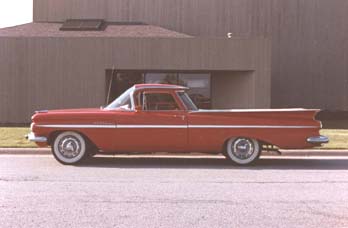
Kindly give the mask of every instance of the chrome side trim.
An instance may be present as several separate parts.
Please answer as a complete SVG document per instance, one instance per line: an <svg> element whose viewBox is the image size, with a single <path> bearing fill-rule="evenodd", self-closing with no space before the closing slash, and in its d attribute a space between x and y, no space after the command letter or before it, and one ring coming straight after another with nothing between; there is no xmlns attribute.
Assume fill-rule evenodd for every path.
<svg viewBox="0 0 348 228"><path fill-rule="evenodd" d="M239 129L244 128L251 129L249 128L260 129L298 129L317 128L317 126L289 126L283 125L285 126L279 125L121 125L115 125L111 124L107 125L93 124L57 124L53 125L36 125L37 127L50 128L78 128L101 129L113 129L118 128L122 129L143 128L167 128L172 129L179 128L183 128L204 129L202 128L209 129L221 128L224 129Z"/></svg>
<svg viewBox="0 0 348 228"><path fill-rule="evenodd" d="M173 128L177 128L184 129L189 127L186 125L117 125L117 128L123 129L132 128L132 129L137 128L167 128L171 129Z"/></svg>
<svg viewBox="0 0 348 228"><path fill-rule="evenodd" d="M260 128L279 129L295 129L312 128L317 128L317 126L293 126L283 125L285 126L279 125L189 125L189 128L249 128Z"/></svg>
<svg viewBox="0 0 348 228"><path fill-rule="evenodd" d="M35 113L47 113L49 111L47 110L37 110L39 111L35 111Z"/></svg>
<svg viewBox="0 0 348 228"><path fill-rule="evenodd" d="M105 128L110 129L116 128L116 125L107 125L89 124L90 125L86 124L87 125L81 124L57 124L53 125L36 125L36 127L49 128Z"/></svg>
<svg viewBox="0 0 348 228"><path fill-rule="evenodd" d="M30 141L33 142L35 142L43 143L47 142L47 138L45 137L41 137L37 136L32 132L30 133L25 137Z"/></svg>
<svg viewBox="0 0 348 228"><path fill-rule="evenodd" d="M328 143L329 142L329 138L326 136L313 136L315 137L311 137L307 138L307 142L309 143L316 144Z"/></svg>
<svg viewBox="0 0 348 228"><path fill-rule="evenodd" d="M209 110L205 109L201 109L194 111L190 111L190 113L232 113L239 112L243 113L256 112L289 112L308 111L321 111L318 109L311 109L295 108L292 108L288 109L215 109Z"/></svg>

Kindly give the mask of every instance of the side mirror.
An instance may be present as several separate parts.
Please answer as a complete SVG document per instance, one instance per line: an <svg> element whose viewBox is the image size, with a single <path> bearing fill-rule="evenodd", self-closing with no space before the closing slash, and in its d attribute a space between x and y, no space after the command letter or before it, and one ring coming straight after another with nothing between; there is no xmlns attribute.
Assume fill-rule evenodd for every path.
<svg viewBox="0 0 348 228"><path fill-rule="evenodd" d="M142 111L142 106L140 105L136 105L135 107L135 111L138 112Z"/></svg>

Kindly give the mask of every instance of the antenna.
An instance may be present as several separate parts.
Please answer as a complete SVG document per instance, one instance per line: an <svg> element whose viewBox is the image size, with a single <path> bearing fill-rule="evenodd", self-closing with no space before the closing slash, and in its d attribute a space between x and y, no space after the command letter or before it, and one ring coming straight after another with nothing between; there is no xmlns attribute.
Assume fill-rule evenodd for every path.
<svg viewBox="0 0 348 228"><path fill-rule="evenodd" d="M109 81L109 85L107 97L106 104L107 105L109 104L110 100L111 86L112 86L115 70L115 66L113 66L111 74L111 79Z"/></svg>

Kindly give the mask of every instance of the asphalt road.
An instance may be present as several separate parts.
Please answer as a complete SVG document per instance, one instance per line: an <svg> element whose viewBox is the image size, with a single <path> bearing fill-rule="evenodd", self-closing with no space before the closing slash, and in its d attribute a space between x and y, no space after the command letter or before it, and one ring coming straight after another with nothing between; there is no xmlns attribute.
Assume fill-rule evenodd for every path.
<svg viewBox="0 0 348 228"><path fill-rule="evenodd" d="M319 158L263 159L251 167L238 167L232 166L222 158L182 157L171 158L155 157L98 157L79 166L62 166L49 156L0 155L0 227L131 227L281 227L348 227L348 158Z"/></svg>

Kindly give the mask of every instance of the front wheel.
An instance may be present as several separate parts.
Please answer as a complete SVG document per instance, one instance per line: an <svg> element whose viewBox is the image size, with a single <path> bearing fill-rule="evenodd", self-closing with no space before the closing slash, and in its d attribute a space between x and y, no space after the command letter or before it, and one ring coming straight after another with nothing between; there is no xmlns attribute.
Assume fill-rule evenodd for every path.
<svg viewBox="0 0 348 228"><path fill-rule="evenodd" d="M239 165L248 165L254 162L259 158L261 151L261 147L258 141L255 139L246 138L242 137L237 137L239 138L232 138L228 140L226 147L226 152L225 154L228 159L235 163Z"/></svg>
<svg viewBox="0 0 348 228"><path fill-rule="evenodd" d="M76 164L84 159L86 155L87 146L86 145L86 141L83 136L78 133L74 132L72 132L66 131L68 132L63 132L58 135L55 139L52 146L52 152L57 161L63 164L67 165L71 165Z"/></svg>

